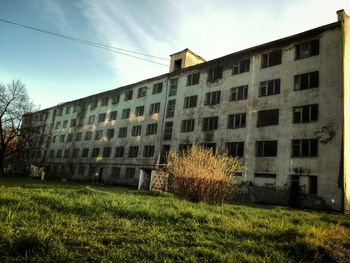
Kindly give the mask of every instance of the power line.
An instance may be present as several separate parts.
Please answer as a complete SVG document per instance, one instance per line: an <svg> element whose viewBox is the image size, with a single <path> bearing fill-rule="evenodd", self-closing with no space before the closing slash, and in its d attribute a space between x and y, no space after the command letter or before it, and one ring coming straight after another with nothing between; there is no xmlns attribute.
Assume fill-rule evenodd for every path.
<svg viewBox="0 0 350 263"><path fill-rule="evenodd" d="M147 54L139 52L129 50L115 47L95 42L86 40L57 33L49 31L34 27L29 26L11 21L0 18L0 22L2 22L22 27L51 35L73 41L83 44L106 50L120 54L149 62L168 67L168 65L164 64L144 58L143 58L125 53L124 52L132 53L157 59L166 60L168 61L170 59L167 59Z"/></svg>

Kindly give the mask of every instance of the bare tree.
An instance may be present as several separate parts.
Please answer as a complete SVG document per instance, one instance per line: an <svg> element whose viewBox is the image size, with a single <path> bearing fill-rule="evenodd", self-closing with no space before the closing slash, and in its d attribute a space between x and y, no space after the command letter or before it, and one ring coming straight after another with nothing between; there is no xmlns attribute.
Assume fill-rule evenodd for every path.
<svg viewBox="0 0 350 263"><path fill-rule="evenodd" d="M24 138L27 133L23 131L22 122L24 113L33 111L34 105L30 100L24 85L20 80L12 80L12 82L6 85L0 83L0 175L2 175L4 171L4 166L7 160L11 159L14 155L20 151L19 143L22 138Z"/></svg>

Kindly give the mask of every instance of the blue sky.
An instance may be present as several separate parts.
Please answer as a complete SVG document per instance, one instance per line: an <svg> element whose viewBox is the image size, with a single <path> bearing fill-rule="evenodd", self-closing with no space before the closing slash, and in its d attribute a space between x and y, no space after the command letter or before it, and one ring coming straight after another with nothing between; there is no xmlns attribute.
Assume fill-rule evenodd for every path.
<svg viewBox="0 0 350 263"><path fill-rule="evenodd" d="M208 60L222 56L246 48L283 37L336 21L336 10L345 9L350 15L350 0L300 0L268 1L252 0L248 1L228 0L188 0L184 1L168 0L7 0L0 0L0 18L58 33L166 58L173 53L188 48ZM37 32L0 22L0 82L7 83L12 79L20 79L26 86L29 94L35 104L43 108L128 84L168 72L167 67L135 59ZM169 64L168 60L159 62Z"/></svg>

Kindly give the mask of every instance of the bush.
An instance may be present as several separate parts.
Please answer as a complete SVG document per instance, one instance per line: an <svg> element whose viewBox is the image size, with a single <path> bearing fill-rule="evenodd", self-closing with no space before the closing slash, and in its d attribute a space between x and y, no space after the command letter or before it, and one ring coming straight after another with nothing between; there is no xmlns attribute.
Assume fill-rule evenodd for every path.
<svg viewBox="0 0 350 263"><path fill-rule="evenodd" d="M234 179L237 174L243 172L244 168L240 163L238 159L230 157L226 154L213 153L212 149L206 149L193 145L191 149L181 153L171 152L168 154L166 164L161 171L168 173L171 178L169 185L171 190L176 196L196 202L204 201L209 203L220 204L233 194L235 190Z"/></svg>

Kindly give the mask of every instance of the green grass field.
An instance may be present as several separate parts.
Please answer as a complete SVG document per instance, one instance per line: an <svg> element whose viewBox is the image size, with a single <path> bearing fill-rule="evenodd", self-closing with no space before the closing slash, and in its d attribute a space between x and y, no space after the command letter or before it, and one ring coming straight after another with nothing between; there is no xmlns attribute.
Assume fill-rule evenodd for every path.
<svg viewBox="0 0 350 263"><path fill-rule="evenodd" d="M157 192L143 192L123 188L101 187L71 183L43 182L26 179L0 179L0 262L135 262L139 261L174 262L184 261L199 262L301 262L349 259L347 255L350 250L350 217L342 214L332 214L294 210L284 207L232 205L215 206L202 203L196 204L174 198L169 194Z"/></svg>

